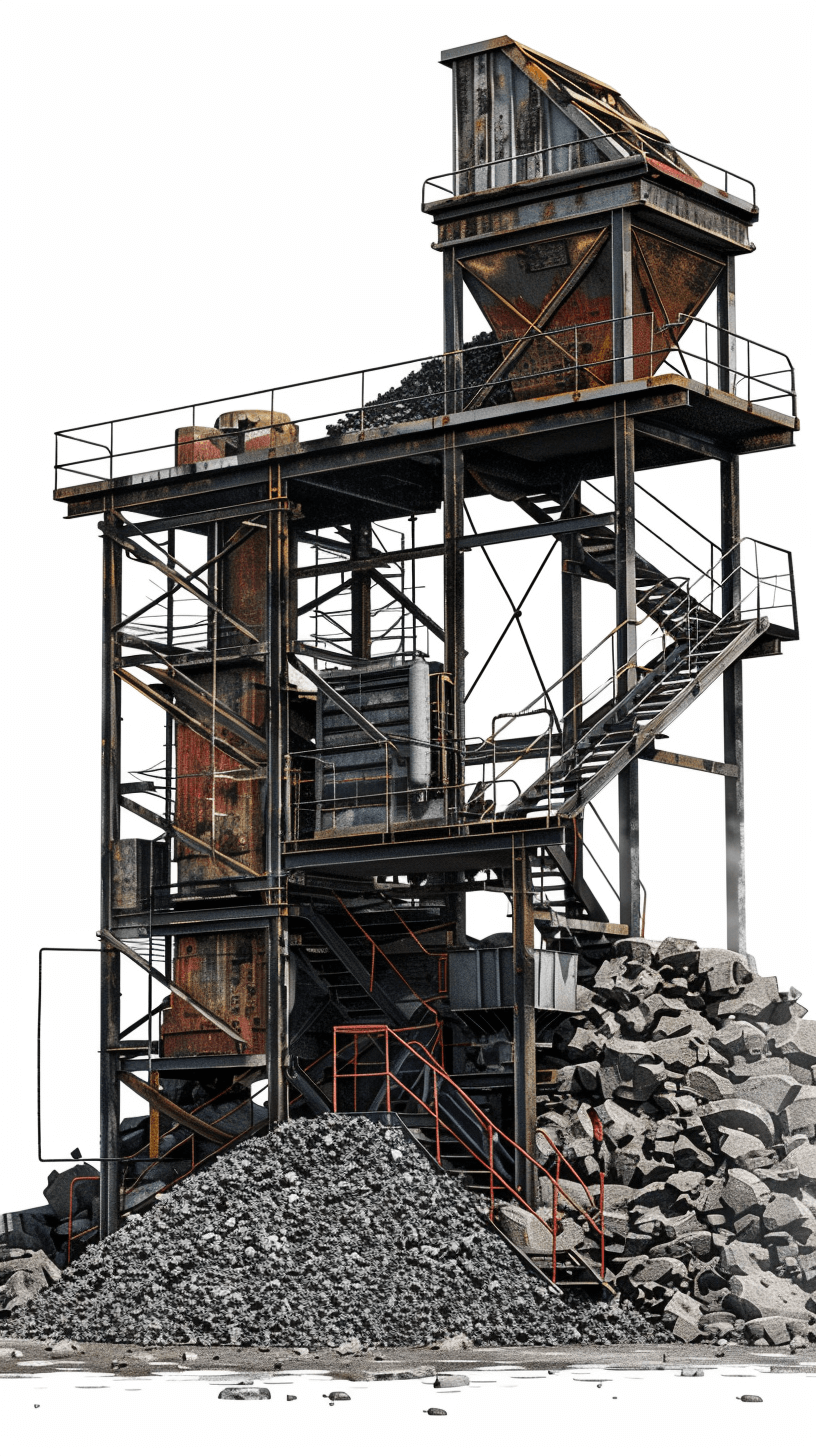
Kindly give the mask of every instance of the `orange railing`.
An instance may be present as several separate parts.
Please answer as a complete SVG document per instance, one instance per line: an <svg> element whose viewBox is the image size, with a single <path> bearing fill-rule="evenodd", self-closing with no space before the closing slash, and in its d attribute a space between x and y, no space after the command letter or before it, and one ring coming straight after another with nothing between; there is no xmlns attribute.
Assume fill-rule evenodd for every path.
<svg viewBox="0 0 816 1456"><path fill-rule="evenodd" d="M536 1134L549 1144L556 1156L555 1174L495 1125L449 1074L426 1047L388 1026L360 1024L334 1027L333 1109L338 1112L338 1086L344 1080L353 1080L352 1101L355 1112L359 1106L357 1082L364 1079L384 1080L386 1112L395 1111L392 1102L407 1098L432 1119L436 1162L442 1167L441 1141L443 1133L463 1146L489 1177L490 1219L494 1219L497 1193L503 1192L533 1215L551 1235L553 1282L557 1282L557 1261L558 1205L561 1198L583 1218L598 1242L601 1280L605 1278L604 1173L600 1172L600 1189L597 1201L585 1182L546 1133L541 1130ZM550 1220L529 1204L496 1165L496 1151L499 1147L509 1156L550 1181L552 1196ZM444 1117L439 1105L440 1084L451 1090L460 1106L477 1122L485 1137L486 1157ZM432 1099L430 1103L406 1083L393 1066L392 1044L409 1052L428 1072L432 1081ZM338 1037L352 1037L354 1047L350 1070L341 1070L338 1054ZM582 1207L560 1181L567 1173L584 1190L590 1207L597 1216ZM382 1040L382 1059L375 1065L360 1061L358 1051L360 1042L368 1042L375 1053Z"/></svg>

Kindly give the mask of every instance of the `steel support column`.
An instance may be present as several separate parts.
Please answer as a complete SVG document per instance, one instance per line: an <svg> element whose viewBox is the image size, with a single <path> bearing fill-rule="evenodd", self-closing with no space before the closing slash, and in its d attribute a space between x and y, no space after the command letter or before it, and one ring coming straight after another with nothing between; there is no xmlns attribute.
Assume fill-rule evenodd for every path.
<svg viewBox="0 0 816 1456"><path fill-rule="evenodd" d="M514 838L512 857L512 913L515 998L514 1011L514 1141L531 1156L535 1156L536 1112L536 1044L535 985L533 951L534 929L532 883L530 857L522 842ZM535 1207L535 1169L520 1153L516 1153L515 1186L527 1203Z"/></svg>
<svg viewBox="0 0 816 1456"><path fill-rule="evenodd" d="M115 671L121 656L114 632L122 616L122 548L107 536L103 537L103 636L102 645L101 804L101 887L100 928L113 930L113 847L119 836L119 798L121 774L121 685ZM118 1228L120 1196L119 1134L120 1108L119 1057L107 1048L118 1046L120 1034L120 957L103 939L101 957L100 1050L100 1236L104 1238ZM114 511L110 505L105 510L106 523L115 525Z"/></svg>
<svg viewBox="0 0 816 1456"><path fill-rule="evenodd" d="M352 574L351 585L351 655L359 659L371 657L371 578L367 571L358 570ZM371 523L353 523L351 530L351 559L364 560L372 557L372 532Z"/></svg>
<svg viewBox="0 0 816 1456"><path fill-rule="evenodd" d="M723 674L723 754L725 762L737 765L737 776L724 779L725 809L727 943L729 949L746 953L746 894L745 871L744 775L743 671L740 661ZM730 613L736 621L741 615L739 462L737 456L720 463L721 503L722 594L722 615ZM736 368L735 259L729 258L717 290L719 388L731 393Z"/></svg>
<svg viewBox="0 0 816 1456"><path fill-rule="evenodd" d="M633 419L627 415L625 402L616 405L614 430L615 502L616 543L615 548L616 616L618 625L616 660L617 679L615 697L623 698L636 684L637 629L635 519L635 432ZM631 935L640 934L639 807L638 765L635 759L618 777L620 920L629 925Z"/></svg>
<svg viewBox="0 0 816 1456"><path fill-rule="evenodd" d="M581 662L582 656L582 579L578 572L569 571L569 563L578 556L577 537L571 534L563 538L562 549L561 605L562 609L562 743L564 751L577 741L581 733L583 687ZM583 851L582 836L583 816L579 815L568 821L565 832L565 850L575 880L583 879ZM580 482L563 514L571 519L580 515Z"/></svg>
<svg viewBox="0 0 816 1456"><path fill-rule="evenodd" d="M614 322L613 375L615 383L634 378L633 342L632 331L633 295L631 214L626 208L612 212L611 218L612 280L612 315Z"/></svg>
<svg viewBox="0 0 816 1456"><path fill-rule="evenodd" d="M286 821L288 730L288 676L287 653L290 647L289 570L289 504L274 465L270 464L270 497L278 499L278 509L269 513L267 531L266 652L267 721L266 872L275 888L267 893L267 902L275 909L267 928L267 1043L268 1111L270 1127L288 1118L288 1085L285 1072L288 1056L288 934L286 877L283 870L282 844Z"/></svg>

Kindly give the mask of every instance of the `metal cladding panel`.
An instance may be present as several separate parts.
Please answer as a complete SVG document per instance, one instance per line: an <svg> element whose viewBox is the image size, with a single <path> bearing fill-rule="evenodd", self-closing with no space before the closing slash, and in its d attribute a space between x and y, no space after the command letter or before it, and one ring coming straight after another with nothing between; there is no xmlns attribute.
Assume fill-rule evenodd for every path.
<svg viewBox="0 0 816 1456"><path fill-rule="evenodd" d="M454 60L454 102L455 169L460 172L455 189L460 195L568 170L571 164L569 148L580 141L583 165L605 160L606 154L586 139L595 128L580 128L512 58L515 47L493 49Z"/></svg>
<svg viewBox="0 0 816 1456"><path fill-rule="evenodd" d="M235 1055L236 1051L263 1054L266 1042L266 934L262 929L176 937L174 973L177 982L241 1033L247 1043L243 1050L186 1003L174 997L162 1024L162 1049L165 1056ZM259 761L258 773L208 741L210 725L206 704L178 688L179 706L200 722L203 733L179 723L176 730L176 784L175 823L249 871L263 873L265 857L263 754L218 720L218 737ZM220 564L218 585L220 604L263 639L266 595L266 530L256 530ZM206 694L214 688L219 701L264 736L266 700L263 663L218 668L214 684L211 666L186 671ZM177 839L175 845L179 884L188 888L235 874L235 869ZM247 637L221 620L217 629L219 646L252 645Z"/></svg>
<svg viewBox="0 0 816 1456"><path fill-rule="evenodd" d="M512 1009L516 1002L516 986L512 947L488 947L449 953L449 1001L452 1010ZM535 982L535 1009L570 1012L576 1009L578 955L538 950L533 950Z"/></svg>
<svg viewBox="0 0 816 1456"><path fill-rule="evenodd" d="M220 604L224 610L250 628L262 642L265 638L267 563L267 529L244 528L242 524L232 522L228 529L231 534L240 532L247 535L246 540L224 557L220 569ZM219 623L219 646L251 645L250 639L222 619ZM226 540L220 544L222 550L229 544Z"/></svg>
<svg viewBox="0 0 816 1456"><path fill-rule="evenodd" d="M266 1041L266 936L264 931L245 931L213 935L181 936L177 939L174 975L179 984L231 1025L247 1042L242 1048L201 1016L187 1003L171 995L171 1005L162 1022L162 1051L164 1056L216 1055L242 1053L264 1053Z"/></svg>
<svg viewBox="0 0 816 1456"><path fill-rule="evenodd" d="M577 1007L577 982L578 954L544 950L536 952L536 1008L569 1012L574 1012Z"/></svg>
<svg viewBox="0 0 816 1456"><path fill-rule="evenodd" d="M175 820L181 828L259 874L264 868L263 780L246 776L252 772L221 750L216 748L214 766L210 742L199 733L179 723L176 732L177 783ZM230 708L262 730L264 719L264 673L260 665L221 670L217 679L217 694ZM174 853L179 865L179 879L184 884L208 881L233 873L206 854L177 840ZM220 737L244 749L244 742L219 724ZM205 690L211 685L210 669L204 669L198 679Z"/></svg>
<svg viewBox="0 0 816 1456"><path fill-rule="evenodd" d="M361 712L367 720L403 750L405 762L373 740L326 695L318 692L315 781L317 835L383 828L388 820L403 823L443 818L444 801L429 788L433 774L433 756L429 668L424 661L377 664L376 660L362 669L325 673L326 681Z"/></svg>
<svg viewBox="0 0 816 1456"><path fill-rule="evenodd" d="M113 907L116 912L148 910L150 903L151 889L165 887L170 883L168 846L165 842L143 838L119 839L113 846Z"/></svg>

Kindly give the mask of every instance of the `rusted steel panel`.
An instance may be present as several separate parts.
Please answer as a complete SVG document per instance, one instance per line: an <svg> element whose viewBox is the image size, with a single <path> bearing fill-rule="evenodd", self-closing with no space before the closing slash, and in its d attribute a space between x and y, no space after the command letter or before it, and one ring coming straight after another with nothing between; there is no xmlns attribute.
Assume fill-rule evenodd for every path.
<svg viewBox="0 0 816 1456"><path fill-rule="evenodd" d="M180 936L177 943L174 975L179 984L213 1009L246 1040L246 1053L263 1053L265 1049L266 1021L266 939L264 931L245 931L219 935ZM162 1051L165 1056L215 1055L235 1053L235 1044L177 997L171 995L171 1006L162 1023Z"/></svg>
<svg viewBox="0 0 816 1456"><path fill-rule="evenodd" d="M513 362L508 374L516 398L527 398L612 383L613 340L612 259L608 231L597 225L590 231L548 238L543 229L539 240L517 247L471 257L462 263L468 287L499 338L517 340L528 334L532 325L547 335L528 345ZM648 229L635 228L633 265L635 290L632 332L632 376L643 379L655 373L715 286L723 266L722 262ZM514 347L507 343L505 355Z"/></svg>
<svg viewBox="0 0 816 1456"><path fill-rule="evenodd" d="M255 873L262 873L265 861L264 782L262 762L256 776L191 728L179 723L176 732L176 824ZM175 978L183 987L217 1012L247 1040L247 1052L264 1052L266 1031L266 938L264 930L181 937L176 942ZM223 557L218 568L218 593L221 606L253 629L261 639L265 634L267 530L261 528L250 531L245 541ZM228 1054L235 1051L229 1040L187 1004L174 997L161 1025L163 1052L166 1056ZM267 717L263 660L217 668L214 687L219 700L263 734ZM214 882L233 873L222 864L176 839L175 846L179 884L187 887ZM246 638L221 620L216 630L219 648L246 644ZM211 665L186 672L206 694L213 691L213 675ZM181 695L186 711L194 710L206 735L208 724L206 705ZM220 723L217 730L222 740L246 748L241 739ZM229 528L239 533L245 529L237 522Z"/></svg>

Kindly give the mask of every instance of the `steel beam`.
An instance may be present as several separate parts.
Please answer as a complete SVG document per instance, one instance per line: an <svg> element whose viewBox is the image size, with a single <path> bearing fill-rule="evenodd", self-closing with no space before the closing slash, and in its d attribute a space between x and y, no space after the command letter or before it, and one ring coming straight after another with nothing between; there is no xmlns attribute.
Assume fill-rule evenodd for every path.
<svg viewBox="0 0 816 1456"><path fill-rule="evenodd" d="M514 1141L531 1157L535 1157L536 1105L536 1070L535 985L533 951L534 923L531 869L529 854L520 840L514 839L512 855L512 912L515 997L514 1006ZM534 1166L518 1151L515 1156L515 1187L530 1206L536 1206Z"/></svg>
<svg viewBox="0 0 816 1456"><path fill-rule="evenodd" d="M615 695L621 700L635 687L637 680L637 637L635 507L635 423L622 403L616 410L614 451L616 620L619 625L616 654L617 676ZM640 917L639 832L639 790L637 761L633 761L622 769L618 778L620 920L629 924L632 934L639 933Z"/></svg>
<svg viewBox="0 0 816 1456"><path fill-rule="evenodd" d="M103 536L102 712L101 737L101 890L100 925L104 931L111 928L113 913L113 847L119 836L119 787L121 776L121 686L117 675L120 653L114 630L122 615L122 547L108 532ZM100 1234L103 1238L118 1229L120 1209L120 1137L120 1090L118 1056L107 1049L120 1043L120 952L103 940L100 958L101 975L100 1028ZM107 526L112 528L116 519L110 497L104 514Z"/></svg>
<svg viewBox="0 0 816 1456"><path fill-rule="evenodd" d="M460 536L456 546L460 553L495 545L571 533L580 534L609 525L614 521L612 512L605 512L576 519L546 520L529 525ZM296 575L300 578L308 578L345 573L371 572L377 566L435 557L446 553L447 541L440 543L406 549L357 560L347 559L299 568Z"/></svg>
<svg viewBox="0 0 816 1456"><path fill-rule="evenodd" d="M351 580L351 655L360 659L371 658L371 575L364 571L356 571ZM370 522L353 524L351 532L351 559L369 559L372 555L372 530Z"/></svg>
<svg viewBox="0 0 816 1456"><path fill-rule="evenodd" d="M633 295L631 212L626 208L619 208L612 213L611 239L612 263L612 316L614 321L613 375L615 382L632 381L634 373L632 323Z"/></svg>

